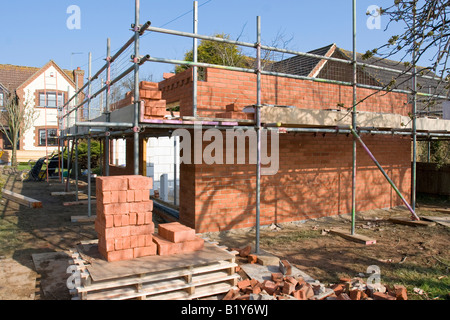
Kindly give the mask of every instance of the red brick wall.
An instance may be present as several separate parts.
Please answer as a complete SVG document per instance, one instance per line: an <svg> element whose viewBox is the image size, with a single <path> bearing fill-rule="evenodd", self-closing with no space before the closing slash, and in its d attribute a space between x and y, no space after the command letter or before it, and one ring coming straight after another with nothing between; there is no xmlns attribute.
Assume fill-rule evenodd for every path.
<svg viewBox="0 0 450 320"><path fill-rule="evenodd" d="M310 81L269 76L262 76L262 104L269 104L293 106L305 109L336 109L338 104L342 104L346 107L351 107L353 98L352 87ZM234 103L243 106L256 104L256 78L255 74L208 68L206 72L206 81L198 81L198 115L204 117L215 117L217 113L225 111L226 105ZM181 116L192 116L192 68L158 84L163 93L163 99L167 100L167 104L180 101ZM397 113L406 116L411 108L406 106L407 98L405 94L395 93L384 94L378 93L358 105L358 111ZM358 88L358 100L374 93L374 90Z"/></svg>
<svg viewBox="0 0 450 320"><path fill-rule="evenodd" d="M351 212L351 199L352 137L331 135L321 136L285 134L280 136L280 170L275 176L263 176L261 184L261 224L265 225L349 213ZM256 170L254 165L181 165L180 219L182 223L196 228L197 232L211 232L255 226L255 204ZM408 138L380 136L363 136L365 142L407 199L409 199L411 182L410 173L410 163L411 145ZM357 200L357 211L391 207L403 204L399 198L362 148L358 145Z"/></svg>
<svg viewBox="0 0 450 320"><path fill-rule="evenodd" d="M162 92L162 99L166 100L167 104L169 104L180 101L180 116L192 116L193 97L192 92L193 92L192 69L189 69L175 76L165 80L159 83L159 88Z"/></svg>
<svg viewBox="0 0 450 320"><path fill-rule="evenodd" d="M342 135L319 136L286 134L280 136L280 169L277 175L262 177L261 212L261 225L279 222L298 221L317 217L351 213L351 196L352 138ZM256 172L255 165L197 165L181 164L180 221L186 225L196 228L197 232L218 231L236 228L253 227L255 223L255 200ZM306 109L335 109L339 103L347 107L352 106L352 87L308 81L268 76L262 76L262 103L294 106ZM243 106L256 104L256 75L217 69L206 69L206 81L199 81L198 92L198 116L203 117L216 117L217 113L225 111L228 104ZM365 136L364 140L408 200L410 194L410 164L411 146L408 138L381 136ZM357 211L396 206L403 204L385 179L363 150L358 147L358 168ZM158 83L163 98L168 104L180 102L181 116L192 116L192 69ZM377 93L357 106L360 111L395 113L407 115L410 108L406 106L407 98L405 94L391 93L385 95ZM375 92L368 89L358 89L359 100Z"/></svg>

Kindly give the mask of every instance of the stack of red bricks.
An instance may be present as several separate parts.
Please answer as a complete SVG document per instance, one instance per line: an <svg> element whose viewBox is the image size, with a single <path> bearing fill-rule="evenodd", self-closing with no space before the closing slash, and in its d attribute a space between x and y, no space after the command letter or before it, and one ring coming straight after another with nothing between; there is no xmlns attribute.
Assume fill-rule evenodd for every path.
<svg viewBox="0 0 450 320"><path fill-rule="evenodd" d="M144 256L155 255L157 251L156 245L153 241L154 225L152 219L153 201L151 201L149 195L153 182L151 178L140 176L119 176L115 177L98 177L96 183L97 211L97 217L95 223L95 229L98 233L99 241L98 245L100 254L108 261L128 260Z"/></svg>
<svg viewBox="0 0 450 320"><path fill-rule="evenodd" d="M241 120L254 120L254 113L246 113L242 111L243 107L233 103L226 106L226 112L217 113L216 116L218 118L232 119Z"/></svg>
<svg viewBox="0 0 450 320"><path fill-rule="evenodd" d="M139 86L140 92L140 98L144 101L145 105L144 114L145 114L145 118L150 119L163 119L166 115L170 115L170 112L166 110L167 108L166 104L166 100L162 100L162 92L159 90L158 83L155 83L146 81L142 81Z"/></svg>
<svg viewBox="0 0 450 320"><path fill-rule="evenodd" d="M197 237L195 230L176 222L172 223L162 224L158 225L158 234L153 234L153 240L157 246L158 255L162 256L183 253L194 252L203 249L204 245L204 239Z"/></svg>

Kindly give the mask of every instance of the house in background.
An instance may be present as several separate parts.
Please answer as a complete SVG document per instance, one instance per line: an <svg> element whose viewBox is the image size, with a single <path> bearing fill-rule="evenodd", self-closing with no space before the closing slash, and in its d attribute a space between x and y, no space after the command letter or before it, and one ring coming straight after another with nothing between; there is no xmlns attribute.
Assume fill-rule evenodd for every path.
<svg viewBox="0 0 450 320"><path fill-rule="evenodd" d="M50 154L58 149L59 142L58 123L58 107L62 107L75 92L76 87L76 82L78 82L78 87L82 87L84 82L84 72L79 68L75 70L62 70L55 62L51 60L46 65L41 68L10 65L0 65L0 105L3 106L7 99L7 95L16 93L21 103L35 109L34 121L31 127L21 135L17 156L19 162L26 162L30 160L37 160ZM8 139L2 133L0 136L0 149L5 150L12 149ZM3 162L9 162L11 154L6 151L2 158Z"/></svg>
<svg viewBox="0 0 450 320"><path fill-rule="evenodd" d="M307 56L293 56L293 57L269 64L268 69L272 71L308 77L348 82L353 83L353 68L351 64L345 66L341 63ZM357 80L358 84L381 87L390 85L391 89L412 90L412 81L411 76L394 72L386 69L392 69L404 72L409 71L405 63L388 59L384 59L375 56L365 59L363 53L357 53L356 58L357 62L375 66L379 69L374 68L358 66L357 71ZM420 93L440 96L448 96L448 85L445 81L437 80L438 76L428 69L418 66L418 70L417 91L419 94L417 102L417 111L419 116L431 116L441 118L443 117L443 110L447 100L441 99L435 102L435 99L420 94ZM317 55L351 61L353 53L340 47L333 43L324 47L313 50L308 53ZM413 100L411 94L408 98L408 104ZM433 77L436 79L427 78L422 76L428 76ZM395 78L395 83L391 83Z"/></svg>

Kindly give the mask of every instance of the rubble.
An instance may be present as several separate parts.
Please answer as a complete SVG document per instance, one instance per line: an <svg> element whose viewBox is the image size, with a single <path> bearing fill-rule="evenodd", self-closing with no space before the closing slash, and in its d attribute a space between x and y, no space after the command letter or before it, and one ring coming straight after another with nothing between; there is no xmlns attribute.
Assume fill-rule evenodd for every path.
<svg viewBox="0 0 450 320"><path fill-rule="evenodd" d="M318 281L305 281L304 278L299 276L295 277L290 274L291 264L286 260L279 260L279 272L272 272L270 279L264 280L262 283L255 279L244 278L224 296L223 300L408 300L407 289L401 285L395 285L391 288L380 283L366 283L363 279L364 274L358 274L359 277L351 278L343 278L339 279L339 283L326 285ZM248 255L248 259L249 263L256 263L256 255Z"/></svg>

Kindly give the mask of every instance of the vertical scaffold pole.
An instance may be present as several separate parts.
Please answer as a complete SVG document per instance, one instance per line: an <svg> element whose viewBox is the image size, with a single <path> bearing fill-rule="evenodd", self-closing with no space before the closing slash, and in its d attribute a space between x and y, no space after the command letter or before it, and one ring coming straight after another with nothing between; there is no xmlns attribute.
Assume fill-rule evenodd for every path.
<svg viewBox="0 0 450 320"><path fill-rule="evenodd" d="M193 117L197 117L198 95L198 67L194 65L193 70ZM193 29L193 33L196 34L198 33L198 1L194 1L194 12ZM194 63L198 63L198 40L195 38L193 38L193 59Z"/></svg>
<svg viewBox="0 0 450 320"><path fill-rule="evenodd" d="M110 93L111 71L111 45L110 38L108 38L107 41L107 56L106 58L108 66L107 69L107 83L106 81L107 89L105 107L106 122L110 122L110 112L109 108L110 102ZM110 172L110 138L108 133L107 132L105 139L105 146L104 150L105 156L104 162L105 160L105 173L104 171L105 176L109 176Z"/></svg>
<svg viewBox="0 0 450 320"><path fill-rule="evenodd" d="M139 54L140 36L139 32L140 28L140 0L135 0L135 23L134 27L135 35L135 44L134 63L135 67L134 78L134 175L139 175L139 126L139 108L140 104L139 99L140 99L139 90Z"/></svg>
<svg viewBox="0 0 450 320"><path fill-rule="evenodd" d="M79 176L78 174L79 170L78 153L79 155L78 148L78 126L75 126L75 136L76 136L74 141L75 145L75 178L76 182L75 187L76 197L76 201L80 200L79 199L78 190L79 192L78 186ZM78 86L78 73L76 73L76 85L75 83L76 90L75 88L76 92L77 93L79 89ZM75 112L75 123L79 122L78 121L78 109L76 109ZM78 105L78 94L76 94L75 99L76 105Z"/></svg>
<svg viewBox="0 0 450 320"><path fill-rule="evenodd" d="M60 136L61 152L60 156L61 168L61 183L63 184L65 183L64 174L64 154L65 140L64 138ZM64 120L65 119L61 118L60 126L62 127L62 130L67 130L64 126ZM66 108L62 107L62 113L60 114L64 115L64 111L65 109ZM69 93L69 88L68 91Z"/></svg>
<svg viewBox="0 0 450 320"><path fill-rule="evenodd" d="M88 140L88 159L87 163L88 169L87 177L88 181L88 217L92 217L91 191L92 193L91 186L91 136L89 131ZM91 121L91 94L92 85L91 87L92 71L92 55L93 54L89 53L88 79L89 83L88 88L88 96L89 94L88 103L88 121Z"/></svg>
<svg viewBox="0 0 450 320"><path fill-rule="evenodd" d="M260 252L260 213L261 191L261 123L260 110L262 101L261 100L262 95L261 92L261 18L259 15L257 18L257 41L256 45L257 53L257 100L255 113L256 117L255 122L256 122L257 140L257 155L256 178L256 244L255 251L258 255Z"/></svg>
<svg viewBox="0 0 450 320"><path fill-rule="evenodd" d="M353 0L352 12L353 26L353 88L353 99L352 122L352 126L355 130L357 127L357 111L356 107L357 101L357 69L356 58L357 60L356 51L356 0ZM357 160L357 144L356 137L353 137L352 154L352 219L351 234L354 235L355 233L356 207L356 192Z"/></svg>
<svg viewBox="0 0 450 320"><path fill-rule="evenodd" d="M412 176L411 197L411 206L415 213L416 207L416 194L417 172L417 93L417 84L416 51L416 30L415 32L416 24L416 5L417 1L415 0L413 10L413 28L414 46L412 52L412 65L413 69L412 86L413 93L412 110L412 129L413 151ZM414 215L412 218L415 219Z"/></svg>
<svg viewBox="0 0 450 320"><path fill-rule="evenodd" d="M177 137L175 136L173 136L174 142L174 204L176 207L177 203L177 196L178 198L177 189L177 150Z"/></svg>
<svg viewBox="0 0 450 320"><path fill-rule="evenodd" d="M70 183L71 165L71 160L73 156L73 149L74 145L72 140L72 143L71 152L69 153L70 144L71 140L69 139L68 138L67 143L68 156L67 163L67 171L68 169L66 184L66 192L70 192Z"/></svg>

